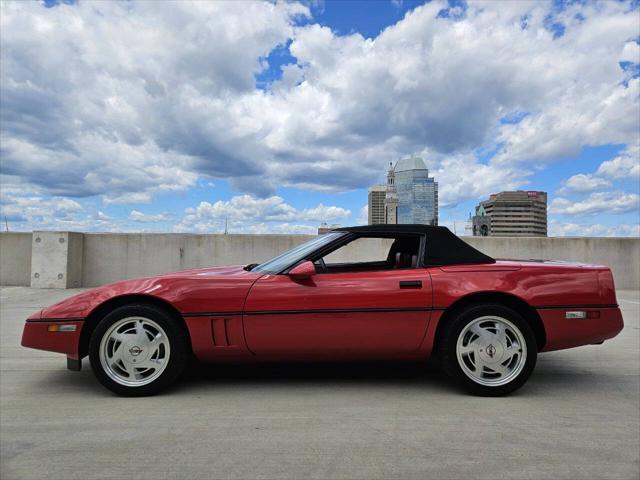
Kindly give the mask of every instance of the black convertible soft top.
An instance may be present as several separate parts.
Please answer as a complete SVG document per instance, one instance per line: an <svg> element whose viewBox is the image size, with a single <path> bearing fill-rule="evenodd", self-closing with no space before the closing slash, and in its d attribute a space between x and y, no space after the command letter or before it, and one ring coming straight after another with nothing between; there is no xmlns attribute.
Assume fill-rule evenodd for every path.
<svg viewBox="0 0 640 480"><path fill-rule="evenodd" d="M361 234L418 234L426 236L425 265L434 265L483 264L495 263L494 259L484 254L462 240L445 227L416 224L381 224L350 227L343 227L333 230Z"/></svg>

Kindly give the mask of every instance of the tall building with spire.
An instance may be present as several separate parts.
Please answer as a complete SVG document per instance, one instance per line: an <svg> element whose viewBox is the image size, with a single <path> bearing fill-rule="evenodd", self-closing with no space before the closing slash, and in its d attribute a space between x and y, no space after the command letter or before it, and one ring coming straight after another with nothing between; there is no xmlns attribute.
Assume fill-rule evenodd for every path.
<svg viewBox="0 0 640 480"><path fill-rule="evenodd" d="M434 178L429 176L425 163L420 157L413 156L399 160L394 167L391 163L387 175L387 185L375 185L369 189L369 224L388 223L394 223L408 224L415 223L431 225L438 225L438 185Z"/></svg>
<svg viewBox="0 0 640 480"><path fill-rule="evenodd" d="M390 224L394 224L398 223L397 220L398 198L395 183L395 172L392 163L390 163L387 175L387 183L384 203L385 217L385 223Z"/></svg>

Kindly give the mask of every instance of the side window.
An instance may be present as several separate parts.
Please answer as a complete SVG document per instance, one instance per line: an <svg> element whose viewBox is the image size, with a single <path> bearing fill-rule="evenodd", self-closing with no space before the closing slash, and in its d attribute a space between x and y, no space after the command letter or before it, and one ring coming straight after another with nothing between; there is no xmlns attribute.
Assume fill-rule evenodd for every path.
<svg viewBox="0 0 640 480"><path fill-rule="evenodd" d="M333 264L354 263L386 262L391 247L394 241L394 238L373 238L361 237L328 254L324 258L325 264L329 265Z"/></svg>
<svg viewBox="0 0 640 480"><path fill-rule="evenodd" d="M315 262L317 271L321 273L331 273L372 271L413 268L417 267L420 247L420 237L416 235L401 235L390 237L359 237L331 252Z"/></svg>

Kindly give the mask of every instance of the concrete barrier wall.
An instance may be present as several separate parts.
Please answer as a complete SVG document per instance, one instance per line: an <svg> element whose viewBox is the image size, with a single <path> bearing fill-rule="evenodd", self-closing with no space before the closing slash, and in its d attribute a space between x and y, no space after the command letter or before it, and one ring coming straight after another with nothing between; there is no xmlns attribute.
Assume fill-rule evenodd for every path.
<svg viewBox="0 0 640 480"><path fill-rule="evenodd" d="M316 236L296 235L141 234L109 234L83 234L81 281L82 286L95 286L123 279L198 267L261 262ZM613 270L617 288L626 289L640 289L640 238L537 238L463 237L466 241L487 254L498 258L567 260L609 265ZM0 233L0 245L2 249L1 280L2 285L29 285L31 265L31 234ZM380 242L366 249L369 253L379 249L381 257L385 255L381 250L388 248ZM360 252L345 250L345 256L359 257Z"/></svg>
<svg viewBox="0 0 640 480"><path fill-rule="evenodd" d="M264 261L314 237L299 235L226 235L168 234L85 234L83 266L83 286L94 286L118 280L197 267L253 263Z"/></svg>
<svg viewBox="0 0 640 480"><path fill-rule="evenodd" d="M0 236L0 285L17 286L30 285L32 250L32 233L3 232Z"/></svg>

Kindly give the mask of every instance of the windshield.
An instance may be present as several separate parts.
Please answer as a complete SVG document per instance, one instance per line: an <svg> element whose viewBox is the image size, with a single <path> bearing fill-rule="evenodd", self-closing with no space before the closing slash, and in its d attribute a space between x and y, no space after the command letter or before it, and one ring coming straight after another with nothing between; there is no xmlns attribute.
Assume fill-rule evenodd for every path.
<svg viewBox="0 0 640 480"><path fill-rule="evenodd" d="M270 273L275 274L280 272L289 266L292 265L305 258L311 253L333 241L344 234L343 232L330 232L306 242L270 260L259 265L251 270L255 272Z"/></svg>

